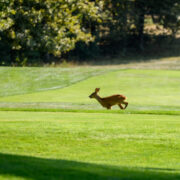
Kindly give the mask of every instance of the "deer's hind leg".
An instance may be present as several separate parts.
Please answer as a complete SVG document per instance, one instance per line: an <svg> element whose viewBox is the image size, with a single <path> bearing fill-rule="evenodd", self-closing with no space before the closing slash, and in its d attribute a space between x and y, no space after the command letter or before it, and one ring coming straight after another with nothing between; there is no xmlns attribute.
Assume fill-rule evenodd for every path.
<svg viewBox="0 0 180 180"><path fill-rule="evenodd" d="M120 104L117 105L121 108L119 109L124 109L122 105Z"/></svg>

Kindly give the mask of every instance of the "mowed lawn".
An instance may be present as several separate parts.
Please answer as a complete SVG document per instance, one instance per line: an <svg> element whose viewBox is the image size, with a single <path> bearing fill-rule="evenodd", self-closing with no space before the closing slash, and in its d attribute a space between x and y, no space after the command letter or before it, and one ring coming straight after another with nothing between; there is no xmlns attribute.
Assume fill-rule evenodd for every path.
<svg viewBox="0 0 180 180"><path fill-rule="evenodd" d="M180 122L179 116L171 115L138 115L94 113L48 112L0 112L0 179L14 179L18 178L37 179L121 179L167 179L175 180L180 178Z"/></svg>
<svg viewBox="0 0 180 180"><path fill-rule="evenodd" d="M18 68L0 68L0 74L4 73L9 75L5 81L1 76L0 106L0 179L33 179L37 180L52 179L76 179L91 180L101 179L114 180L118 179L133 180L145 179L154 180L180 180L180 90L180 72L171 70L123 70L88 67L79 67L66 69L60 68ZM101 88L99 93L102 97L117 93L126 95L129 103L128 109L123 111L116 107L111 110L103 109L96 100L87 98L97 86Z"/></svg>
<svg viewBox="0 0 180 180"><path fill-rule="evenodd" d="M115 70L117 71L109 72L96 76L86 79L74 84L69 82L70 85L66 87L53 90L45 90L38 93L36 89L34 92L18 95L8 96L4 96L0 97L0 107L10 107L45 108L50 109L54 108L65 109L90 109L94 110L103 109L97 102L96 100L89 99L88 97L94 90L97 87L101 88L99 94L101 96L108 96L114 94L122 94L127 96L127 100L129 104L128 110L137 111L150 110L175 111L179 111L180 107L180 90L180 71L164 70ZM55 86L62 86L63 82L58 83L58 79ZM41 86L41 82L37 82L36 86ZM49 78L53 77L53 75L46 79L50 82ZM30 84L34 84L35 82L29 81ZM113 109L119 109L118 107L114 106ZM6 91L4 88L5 92L10 91L7 89ZM82 72L80 76L84 76ZM72 75L67 78L72 79L71 78ZM47 85L49 89L50 88L49 84ZM23 82L21 88L23 89ZM79 69L76 71L80 71ZM19 91L23 92L23 90Z"/></svg>

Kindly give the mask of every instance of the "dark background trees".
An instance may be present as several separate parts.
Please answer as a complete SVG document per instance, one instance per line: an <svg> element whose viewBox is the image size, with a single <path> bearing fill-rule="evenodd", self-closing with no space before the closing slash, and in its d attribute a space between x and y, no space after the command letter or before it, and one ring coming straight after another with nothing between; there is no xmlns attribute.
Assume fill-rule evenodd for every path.
<svg viewBox="0 0 180 180"><path fill-rule="evenodd" d="M154 39L162 33L164 38L175 37L180 27L180 4L179 0L166 0L162 1L152 0L94 0L3 0L0 4L0 65L20 65L44 63L50 62L56 60L58 61L62 57L69 59L73 57L80 60L91 59L97 56L103 56L120 53L126 56L130 51L139 52L143 52ZM158 30L159 27L162 31ZM156 27L154 29L150 27Z"/></svg>

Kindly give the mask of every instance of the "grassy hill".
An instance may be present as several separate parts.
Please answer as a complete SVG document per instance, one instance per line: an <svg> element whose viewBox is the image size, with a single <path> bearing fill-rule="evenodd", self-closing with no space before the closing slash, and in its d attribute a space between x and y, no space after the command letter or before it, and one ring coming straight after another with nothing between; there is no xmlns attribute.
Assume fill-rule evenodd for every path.
<svg viewBox="0 0 180 180"><path fill-rule="evenodd" d="M95 73L103 73L103 74L96 76L93 75L95 74L93 67L89 76L94 76L82 81L75 83L72 81L71 76L65 81L58 81L58 86L53 90L54 86L50 85L47 83L43 91L37 92L40 87L34 89L34 92L24 94L25 91L22 87L21 95L17 95L0 97L0 102L1 107L11 107L28 108L65 109L78 109L80 110L85 109L89 109L94 110L103 109L98 103L98 102L87 97L93 92L96 87L100 87L101 89L99 94L102 96L106 96L114 94L123 94L127 96L127 100L129 104L128 110L136 111L151 110L178 111L180 107L179 101L180 97L179 89L180 87L180 75L179 71L165 70L115 70L112 72L108 72L111 70L101 71ZM82 80L86 78L87 71L84 74L82 70L80 76ZM64 75L64 73L60 74L62 80ZM35 83L33 80L28 83L33 84ZM35 86L42 86L40 82ZM114 106L114 110L120 109ZM46 82L46 80L42 80L42 82ZM71 74L70 70L68 74ZM50 81L48 76L48 82ZM69 84L65 83L69 81ZM15 88L18 89L16 85ZM68 87L61 88L65 86Z"/></svg>
<svg viewBox="0 0 180 180"><path fill-rule="evenodd" d="M176 180L180 179L180 157L179 153L180 147L180 105L179 101L180 97L180 71L174 70L123 69L116 67L92 67L61 68L0 68L0 79L1 83L0 94L0 179L5 180L33 179L34 180L64 179L81 180L119 180L123 179L130 180ZM127 109L123 111L114 105L112 110L103 109L97 101L88 97L93 92L96 87L102 88L99 93L102 97L117 93L126 95L129 105Z"/></svg>
<svg viewBox="0 0 180 180"><path fill-rule="evenodd" d="M63 88L72 84L83 80L96 75L101 74L108 71L107 67L106 69L95 67L90 67L92 68L86 67L64 68L52 68L44 67L40 68L32 67L0 67L0 80L1 84L0 93L0 97L15 95L20 94L24 94L36 92L44 91L52 89L56 89Z"/></svg>

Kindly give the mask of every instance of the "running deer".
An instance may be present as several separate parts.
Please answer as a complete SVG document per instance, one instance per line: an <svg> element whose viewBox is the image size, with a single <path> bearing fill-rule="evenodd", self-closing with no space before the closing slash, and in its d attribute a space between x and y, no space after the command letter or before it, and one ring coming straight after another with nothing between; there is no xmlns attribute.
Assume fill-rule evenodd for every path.
<svg viewBox="0 0 180 180"><path fill-rule="evenodd" d="M117 105L121 108L119 109L126 109L127 105L128 107L128 102L125 101L126 97L123 95L118 94L106 97L101 98L97 93L99 92L100 88L96 88L95 90L96 91L92 93L89 97L90 98L94 98L104 107L108 109L111 109L111 106L116 105ZM122 104L126 105L123 108Z"/></svg>

